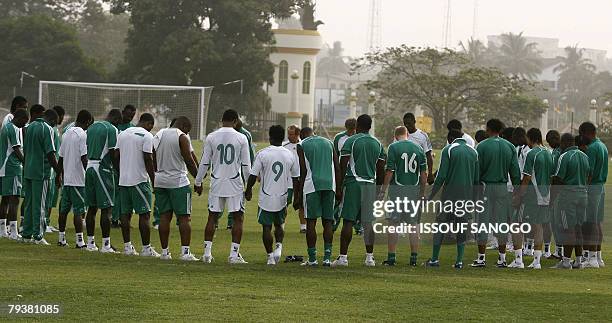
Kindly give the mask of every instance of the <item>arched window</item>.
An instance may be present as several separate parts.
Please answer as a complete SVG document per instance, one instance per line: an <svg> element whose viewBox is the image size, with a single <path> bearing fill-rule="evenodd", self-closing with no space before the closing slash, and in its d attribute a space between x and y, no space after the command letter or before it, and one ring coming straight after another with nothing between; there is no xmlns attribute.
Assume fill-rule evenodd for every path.
<svg viewBox="0 0 612 323"><path fill-rule="evenodd" d="M303 88L302 93L305 94L310 94L311 78L311 66L310 62L305 62L303 68Z"/></svg>
<svg viewBox="0 0 612 323"><path fill-rule="evenodd" d="M288 93L288 65L287 61L284 60L280 62L279 67L279 76L278 83L279 81L278 89L279 93Z"/></svg>

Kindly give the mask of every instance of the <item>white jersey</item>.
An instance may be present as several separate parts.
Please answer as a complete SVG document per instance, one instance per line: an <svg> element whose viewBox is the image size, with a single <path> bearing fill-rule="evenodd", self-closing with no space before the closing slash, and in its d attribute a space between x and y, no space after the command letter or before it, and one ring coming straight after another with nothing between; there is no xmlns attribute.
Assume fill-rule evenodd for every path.
<svg viewBox="0 0 612 323"><path fill-rule="evenodd" d="M423 131L419 129L418 129L413 133L409 133L408 140L416 144L422 148L425 154L426 153L432 151L432 144L426 132Z"/></svg>
<svg viewBox="0 0 612 323"><path fill-rule="evenodd" d="M269 146L259 152L256 156L253 167L249 174L260 177L261 181L258 206L262 209L271 212L276 212L281 210L287 206L287 192L293 177L299 177L299 167L291 151L283 147L275 146Z"/></svg>
<svg viewBox="0 0 612 323"><path fill-rule="evenodd" d="M202 159L199 166L198 173L195 180L195 184L200 186L210 167L211 173L210 195L221 197L232 197L243 193L244 187L244 181L250 172L251 165L250 163L249 144L246 136L229 127L222 127L207 136L203 151Z"/></svg>
<svg viewBox="0 0 612 323"><path fill-rule="evenodd" d="M63 160L64 175L63 180L65 186L80 187L85 187L85 171L80 157L87 155L87 132L80 127L71 127L62 135L62 143L59 150L59 155Z"/></svg>
<svg viewBox="0 0 612 323"><path fill-rule="evenodd" d="M141 127L131 127L121 132L118 137L117 142L118 149L120 153L120 172L119 185L127 187L136 185L149 181L149 177L145 166L143 153L153 153L153 135L145 129Z"/></svg>
<svg viewBox="0 0 612 323"><path fill-rule="evenodd" d="M163 136L159 137L159 131L154 138L153 146L156 152L157 171L155 177L155 187L162 188L178 188L190 185L187 169L184 159L181 153L179 138L185 134L180 130L176 128L171 128L163 130Z"/></svg>
<svg viewBox="0 0 612 323"><path fill-rule="evenodd" d="M521 176L521 182L524 175L523 176L523 171L525 164L527 155L531 149L528 145L521 145L523 146L518 146L516 147L516 151L517 155L519 168ZM507 186L508 192L513 192L514 190L513 184L512 184L511 180L510 175L508 175L508 179Z"/></svg>
<svg viewBox="0 0 612 323"><path fill-rule="evenodd" d="M156 147L159 143L161 139L163 136L164 131L169 129L171 128L161 128L154 136L154 140L153 138L154 147ZM189 143L191 152L194 152L194 149L189 135L185 136L188 138Z"/></svg>
<svg viewBox="0 0 612 323"><path fill-rule="evenodd" d="M473 137L466 133L464 133L462 137L466 142L467 145L473 148L475 148L476 144L475 139L474 141Z"/></svg>
<svg viewBox="0 0 612 323"><path fill-rule="evenodd" d="M299 158L297 154L297 145L302 141L298 141L298 143L292 143L288 141L283 143L283 147L292 152L293 156L298 164L299 164ZM291 180L289 183L289 188L292 189L293 189L293 183Z"/></svg>
<svg viewBox="0 0 612 323"><path fill-rule="evenodd" d="M13 120L14 116L12 113L8 113L3 119L2 124L2 128L9 122Z"/></svg>

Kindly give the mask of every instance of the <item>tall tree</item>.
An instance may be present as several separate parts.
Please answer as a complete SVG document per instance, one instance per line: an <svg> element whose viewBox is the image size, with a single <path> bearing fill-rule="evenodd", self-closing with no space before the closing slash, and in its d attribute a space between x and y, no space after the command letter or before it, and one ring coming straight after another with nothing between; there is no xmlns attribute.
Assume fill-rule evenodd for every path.
<svg viewBox="0 0 612 323"><path fill-rule="evenodd" d="M500 99L508 97L516 92L518 84L496 69L476 66L469 61L465 55L448 49L440 50L429 48L424 49L405 46L390 48L381 52L368 55L356 68L372 67L382 69L374 81L370 82L369 86L377 92L381 99L397 109L411 110L416 106L421 106L432 116L436 132L442 130L449 120L472 110L484 111L499 103Z"/></svg>
<svg viewBox="0 0 612 323"><path fill-rule="evenodd" d="M537 43L528 43L522 32L518 34L506 33L501 35L501 45L498 49L499 55L497 64L500 69L509 75L532 79L541 72L542 68L541 58L537 50Z"/></svg>
<svg viewBox="0 0 612 323"><path fill-rule="evenodd" d="M563 93L566 102L570 107L574 108L577 113L586 116L588 112L589 102L598 95L597 90L595 67L590 60L583 57L584 50L575 45L566 47L565 50L566 55L562 59L561 64L554 69L554 72L559 73L559 88Z"/></svg>
<svg viewBox="0 0 612 323"><path fill-rule="evenodd" d="M259 0L244 0L222 1L207 0L173 1L141 0L111 0L113 13L129 12L132 27L128 33L125 63L120 66L118 76L125 81L145 83L216 85L214 102L231 104L249 117L259 114L270 105L267 100L259 100L264 82L273 83L274 66L269 60L269 46L272 42L271 21L273 17L286 17L295 11L295 3L289 1ZM235 87L222 86L223 82L244 80L244 92L242 98ZM218 109L209 115L209 120L217 120Z"/></svg>
<svg viewBox="0 0 612 323"><path fill-rule="evenodd" d="M469 58L471 62L478 66L486 66L490 64L490 58L488 54L488 50L486 46L478 39L470 38L466 43L462 42L459 43L462 52Z"/></svg>

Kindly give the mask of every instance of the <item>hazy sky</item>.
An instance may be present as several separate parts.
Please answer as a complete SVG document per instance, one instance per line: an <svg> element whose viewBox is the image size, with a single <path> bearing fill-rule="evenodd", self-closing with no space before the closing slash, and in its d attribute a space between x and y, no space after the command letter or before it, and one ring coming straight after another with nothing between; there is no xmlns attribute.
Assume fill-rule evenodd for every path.
<svg viewBox="0 0 612 323"><path fill-rule="evenodd" d="M559 38L562 47L579 43L581 47L594 48L608 50L608 57L612 57L612 0L478 0L477 38L484 39L488 35L506 32L519 32L524 31L525 35L534 36ZM382 0L382 46L392 46L404 43L416 46L441 46L443 42L443 25L446 0ZM326 23L320 29L325 41L330 44L337 40L342 40L346 55L357 56L366 51L366 35L370 0L317 0L317 17ZM452 0L452 44L456 45L459 41L468 39L472 34L473 26L474 0Z"/></svg>

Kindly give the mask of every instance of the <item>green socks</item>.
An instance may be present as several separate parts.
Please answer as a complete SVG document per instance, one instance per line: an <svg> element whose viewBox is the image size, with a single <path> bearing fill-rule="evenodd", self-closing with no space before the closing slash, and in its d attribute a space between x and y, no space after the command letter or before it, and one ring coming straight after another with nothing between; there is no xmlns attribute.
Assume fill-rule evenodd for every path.
<svg viewBox="0 0 612 323"><path fill-rule="evenodd" d="M462 244L457 244L457 254L456 263L462 263L463 261L464 254L465 248L465 244L461 243Z"/></svg>
<svg viewBox="0 0 612 323"><path fill-rule="evenodd" d="M417 258L418 254L414 252L411 252L410 261L410 265L412 266L416 266L417 262Z"/></svg>
<svg viewBox="0 0 612 323"><path fill-rule="evenodd" d="M324 260L331 260L332 250L332 244L330 243L325 243L324 246Z"/></svg>
<svg viewBox="0 0 612 323"><path fill-rule="evenodd" d="M316 248L309 248L307 249L309 260L309 262L313 262L317 260L317 254L316 256L317 251Z"/></svg>
<svg viewBox="0 0 612 323"><path fill-rule="evenodd" d="M395 264L396 260L396 253L392 252L389 252L388 255L387 262L390 264Z"/></svg>

